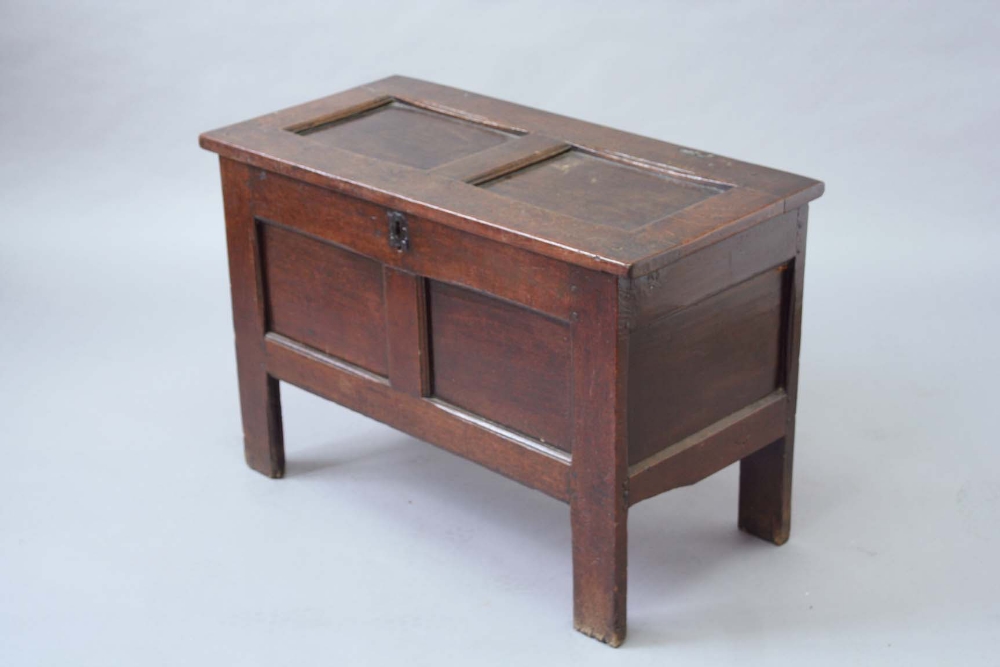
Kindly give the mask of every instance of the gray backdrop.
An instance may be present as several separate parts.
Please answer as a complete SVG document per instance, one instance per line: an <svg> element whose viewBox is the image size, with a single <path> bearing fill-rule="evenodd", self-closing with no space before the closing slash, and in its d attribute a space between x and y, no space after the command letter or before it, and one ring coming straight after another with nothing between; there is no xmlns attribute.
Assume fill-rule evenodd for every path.
<svg viewBox="0 0 1000 667"><path fill-rule="evenodd" d="M996 665L1000 648L1000 452L997 439L998 193L999 29L996 3L608 3L252 3L3 0L0 7L0 657L2 665L609 664ZM242 459L219 182L215 157L196 148L197 133L392 74L416 76L822 179L828 193L811 208L792 540L780 550L736 531L736 469L637 506L630 518L629 641L616 653L571 631L570 528L566 506L297 389L283 388L289 463L287 480L271 481L248 471Z"/></svg>

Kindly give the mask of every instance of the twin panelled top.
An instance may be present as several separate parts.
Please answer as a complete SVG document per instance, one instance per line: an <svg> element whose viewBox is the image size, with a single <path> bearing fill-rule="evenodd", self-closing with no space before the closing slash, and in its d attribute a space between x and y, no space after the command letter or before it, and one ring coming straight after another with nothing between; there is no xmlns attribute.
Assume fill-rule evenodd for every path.
<svg viewBox="0 0 1000 667"><path fill-rule="evenodd" d="M821 196L822 182L697 151L447 87L402 77L389 78L201 135L201 145L220 155L577 265L621 275L640 275L657 269L690 252Z"/></svg>

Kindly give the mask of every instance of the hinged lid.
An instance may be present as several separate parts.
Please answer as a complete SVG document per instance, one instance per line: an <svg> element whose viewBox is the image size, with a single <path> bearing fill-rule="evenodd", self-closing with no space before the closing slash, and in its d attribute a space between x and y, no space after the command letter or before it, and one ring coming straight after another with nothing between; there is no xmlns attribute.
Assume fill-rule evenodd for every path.
<svg viewBox="0 0 1000 667"><path fill-rule="evenodd" d="M642 275L723 237L821 196L822 182L705 153L447 87L402 77L392 77L314 101L201 135L200 145L221 155L480 235L590 268L623 275Z"/></svg>

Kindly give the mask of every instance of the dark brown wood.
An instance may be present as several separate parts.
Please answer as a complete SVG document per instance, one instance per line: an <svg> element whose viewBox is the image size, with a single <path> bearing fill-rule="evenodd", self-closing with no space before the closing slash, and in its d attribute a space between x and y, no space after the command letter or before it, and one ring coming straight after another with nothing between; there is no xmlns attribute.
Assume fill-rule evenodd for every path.
<svg viewBox="0 0 1000 667"><path fill-rule="evenodd" d="M251 181L252 171L246 165L222 158L220 162L225 207L226 229L238 375L246 461L250 467L272 478L283 477L285 464L279 388L276 380L268 373L264 357L263 342L266 326L266 319L257 231L252 213Z"/></svg>
<svg viewBox="0 0 1000 667"><path fill-rule="evenodd" d="M683 309L673 311L633 331L629 373L629 394L630 463L636 463L765 396L778 388L781 357L784 272L780 268L770 270Z"/></svg>
<svg viewBox="0 0 1000 667"><path fill-rule="evenodd" d="M201 138L202 146L232 158L307 182L583 267L625 275L640 275L822 195L823 185L818 181L630 134L434 84L401 77L392 77L328 98L204 134ZM379 109L344 116L347 111L384 103L387 98L436 114L440 123L455 123L456 118L505 135L544 135L577 147L601 159L628 165L650 177L662 177L693 191L724 190L688 208L675 209L668 201L659 218L644 226L621 228L598 223L510 197L418 167L372 156L376 148L360 148L353 144L354 152L320 139L324 132L301 134L301 127L337 117L337 126L365 129L361 116L386 117ZM620 201L617 211L603 211L602 217L621 219L633 214L634 197ZM388 139L377 127L362 139L379 146ZM433 149L427 146L412 149L417 152Z"/></svg>
<svg viewBox="0 0 1000 667"><path fill-rule="evenodd" d="M354 251L389 266L429 278L460 285L486 292L567 321L573 308L570 287L571 266L512 246L490 241L420 218L408 217L410 248L403 254L389 247L387 209L263 171L256 171L253 186L255 213L259 218L293 226L305 234Z"/></svg>
<svg viewBox="0 0 1000 667"><path fill-rule="evenodd" d="M477 463L559 500L568 501L569 457L558 450L538 444L513 432L437 401L417 398L392 390L386 379L327 356L275 334L267 334L266 351L268 368L275 377L356 411Z"/></svg>
<svg viewBox="0 0 1000 667"><path fill-rule="evenodd" d="M430 364L427 307L427 287L425 278L384 266L384 276L386 300L385 315L388 334L389 378L394 388L417 397L430 395Z"/></svg>
<svg viewBox="0 0 1000 667"><path fill-rule="evenodd" d="M573 547L574 625L580 632L613 646L618 646L625 640L626 630L628 472L627 457L628 443L626 409L628 337L620 324L619 311L625 285L612 277L589 275L580 281L580 307L573 322L573 452L570 499Z"/></svg>
<svg viewBox="0 0 1000 667"><path fill-rule="evenodd" d="M500 144L494 148L470 155L432 170L435 175L463 181L471 184L478 185L568 151L572 147L561 141L537 134L531 134Z"/></svg>
<svg viewBox="0 0 1000 667"><path fill-rule="evenodd" d="M275 478L284 468L278 381L289 382L482 465L570 505L575 627L615 647L626 634L627 507L741 461L739 527L778 544L788 539L807 205L824 191L817 181L417 80L390 78L202 135L201 145L221 155L242 417L249 466Z"/></svg>
<svg viewBox="0 0 1000 667"><path fill-rule="evenodd" d="M784 384L787 394L786 422L783 436L764 449L743 459L740 469L739 517L738 525L744 531L778 545L784 544L790 538L792 478L798 379L798 366L801 332L808 206L802 206L797 215L798 228L796 254L787 277L789 297L785 318L786 332L784 346Z"/></svg>
<svg viewBox="0 0 1000 667"><path fill-rule="evenodd" d="M785 432L787 398L783 390L779 390L660 451L629 469L629 501L630 505L672 489L693 484L717 472L765 447Z"/></svg>
<svg viewBox="0 0 1000 667"><path fill-rule="evenodd" d="M298 232L271 224L262 224L260 228L269 330L279 333L384 376L387 375L385 301L381 266L369 258L305 236Z"/></svg>
<svg viewBox="0 0 1000 667"><path fill-rule="evenodd" d="M430 326L432 345L434 395L510 428L567 451L571 449L570 404L570 328L568 324L469 290L431 280L430 287Z"/></svg>
<svg viewBox="0 0 1000 667"><path fill-rule="evenodd" d="M664 267L636 279L634 287L634 328L639 328L751 278L765 270L779 267L789 262L795 257L798 232L798 209L768 220Z"/></svg>
<svg viewBox="0 0 1000 667"><path fill-rule="evenodd" d="M635 168L627 164L600 157L578 149L574 149L481 185L494 192L597 225L628 229L638 229L678 211L729 189L727 185L706 184L698 181L673 177L669 172Z"/></svg>
<svg viewBox="0 0 1000 667"><path fill-rule="evenodd" d="M331 146L370 156L388 162L426 169L439 166L503 143L512 137L509 133L395 101L344 118L297 130L299 135L308 135L310 139Z"/></svg>

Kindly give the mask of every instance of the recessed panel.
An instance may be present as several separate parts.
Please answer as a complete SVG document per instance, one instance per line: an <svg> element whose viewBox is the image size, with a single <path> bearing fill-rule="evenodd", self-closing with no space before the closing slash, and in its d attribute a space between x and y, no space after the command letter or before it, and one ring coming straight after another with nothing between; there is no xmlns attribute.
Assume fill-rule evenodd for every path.
<svg viewBox="0 0 1000 667"><path fill-rule="evenodd" d="M570 447L570 337L568 325L533 311L466 289L431 280L429 284L429 308L433 394L445 401L509 428L567 451Z"/></svg>
<svg viewBox="0 0 1000 667"><path fill-rule="evenodd" d="M636 229L722 192L725 188L671 177L664 173L634 167L602 158L577 150L572 150L482 185L496 193L586 221L606 226L627 229Z"/></svg>
<svg viewBox="0 0 1000 667"><path fill-rule="evenodd" d="M635 463L743 408L773 391L780 384L784 271L774 269L642 326L634 332L629 348L629 415L630 463Z"/></svg>
<svg viewBox="0 0 1000 667"><path fill-rule="evenodd" d="M260 224L260 234L269 329L324 353L381 375L387 375L387 350L385 328L384 291L381 265L368 258L272 224Z"/></svg>
<svg viewBox="0 0 1000 667"><path fill-rule="evenodd" d="M422 169L430 169L499 145L515 135L492 128L397 102L393 102L342 120L300 131L299 134L308 136L310 140L378 159Z"/></svg>

